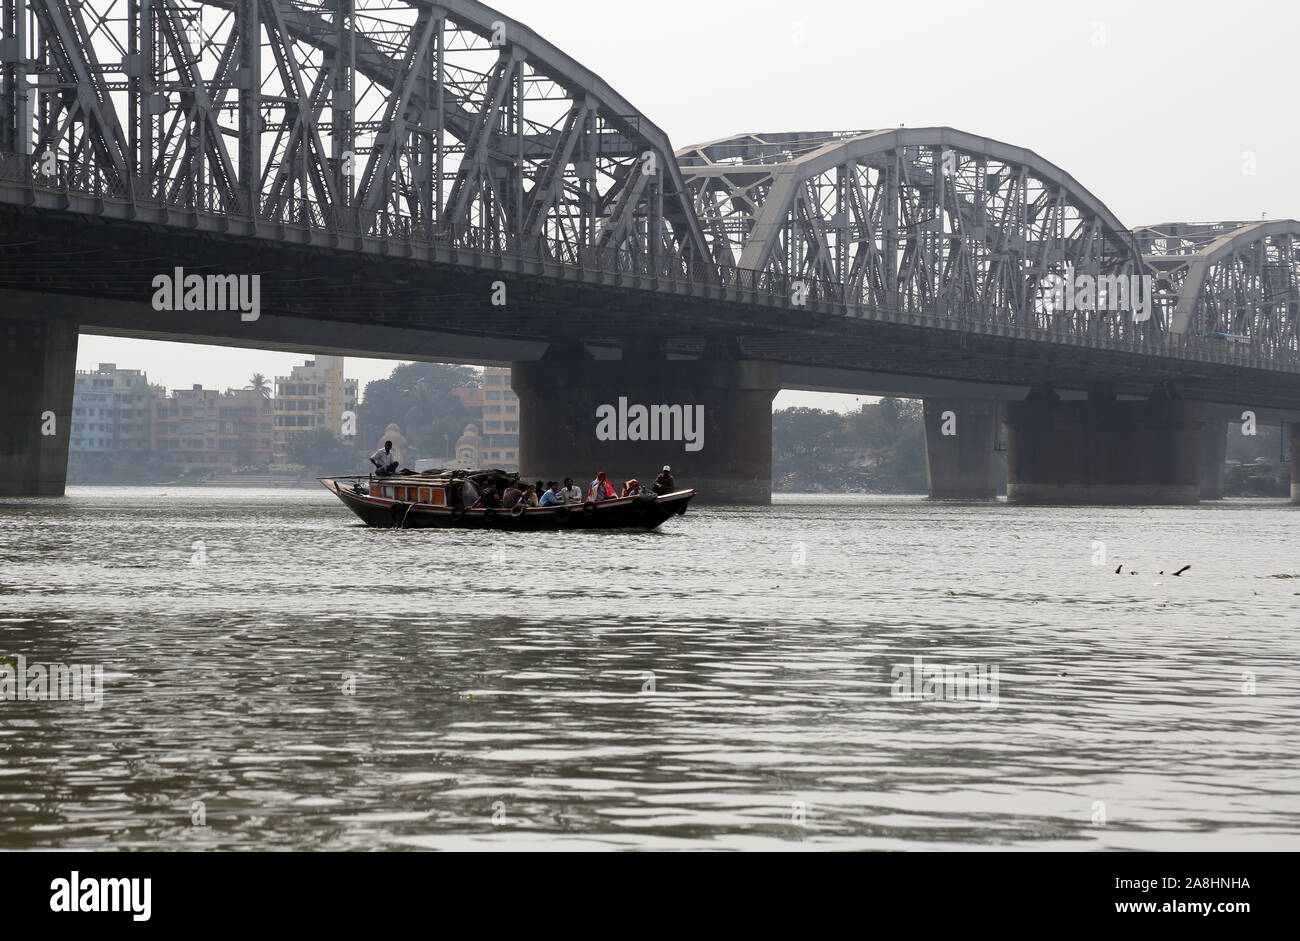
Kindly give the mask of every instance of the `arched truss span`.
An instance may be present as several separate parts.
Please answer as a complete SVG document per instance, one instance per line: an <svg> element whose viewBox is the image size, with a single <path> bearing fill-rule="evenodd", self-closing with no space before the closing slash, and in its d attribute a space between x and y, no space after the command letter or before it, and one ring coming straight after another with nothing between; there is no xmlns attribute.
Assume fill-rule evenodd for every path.
<svg viewBox="0 0 1300 941"><path fill-rule="evenodd" d="M842 283L851 302L888 309L915 310L1092 335L1126 336L1161 323L1135 324L1132 317L1091 309L1063 309L1049 287L1068 274L1110 278L1140 275L1144 269L1132 235L1105 206L1064 171L1030 151L945 127L842 133L745 135L681 150L678 155L713 255L718 262L790 277Z"/></svg>
<svg viewBox="0 0 1300 941"><path fill-rule="evenodd" d="M1292 219L1254 222L1175 223L1139 228L1134 233L1143 251L1146 263L1159 279L1163 294L1171 298L1169 313L1170 331L1215 342L1250 345L1254 351L1294 359L1300 352L1297 322L1300 318L1300 223Z"/></svg>
<svg viewBox="0 0 1300 941"><path fill-rule="evenodd" d="M27 155L39 171L42 154L53 153L64 182L120 198L385 237L458 238L491 251L538 250L562 262L708 278L714 271L666 135L596 76L528 28L474 0L54 0L5 0L5 97L0 123L0 151Z"/></svg>
<svg viewBox="0 0 1300 941"><path fill-rule="evenodd" d="M677 151L678 162L695 197L695 208L717 262L724 267L735 267L773 183L776 169L828 144L870 132L816 132L739 135Z"/></svg>
<svg viewBox="0 0 1300 941"><path fill-rule="evenodd" d="M1297 226L1295 222L1172 224L1128 232L1101 202L1065 172L1032 152L947 127L737 136L672 153L666 136L595 75L523 25L474 0L5 0L0 6L0 175L132 205L175 207L179 225L203 215L278 223L284 239L298 226L366 236L376 241L439 240L499 254L524 253L560 262L779 290L806 279L813 295L852 309L868 307L988 324L1034 327L1061 337L1147 338L1163 330L1199 343L1248 342L1253 352L1297 358ZM1150 274L1159 278L1150 320L1140 322L1095 303L1061 305L1052 287L1066 273L1110 281Z"/></svg>

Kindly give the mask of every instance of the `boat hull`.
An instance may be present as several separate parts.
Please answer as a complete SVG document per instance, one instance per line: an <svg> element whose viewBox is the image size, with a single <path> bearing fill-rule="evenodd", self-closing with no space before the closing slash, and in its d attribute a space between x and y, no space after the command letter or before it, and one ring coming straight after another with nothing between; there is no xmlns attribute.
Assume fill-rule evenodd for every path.
<svg viewBox="0 0 1300 941"><path fill-rule="evenodd" d="M495 529L521 531L591 530L654 530L671 517L683 514L697 491L683 490L650 499L632 497L612 499L593 504L528 508L516 515L505 509L487 510L411 503L355 492L335 479L323 478L321 482L367 525L378 528L431 529Z"/></svg>

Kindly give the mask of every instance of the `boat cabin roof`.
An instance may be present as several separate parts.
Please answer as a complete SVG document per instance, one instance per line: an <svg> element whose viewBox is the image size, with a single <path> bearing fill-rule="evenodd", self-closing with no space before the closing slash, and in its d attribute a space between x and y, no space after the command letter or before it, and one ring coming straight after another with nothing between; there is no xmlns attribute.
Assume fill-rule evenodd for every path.
<svg viewBox="0 0 1300 941"><path fill-rule="evenodd" d="M355 475L329 479L367 481L375 485L422 486L443 487L467 479L472 480L478 488L489 482L493 483L503 490L511 484L519 481L519 474L500 470L448 471L444 469L436 469L413 474L379 476L371 475Z"/></svg>

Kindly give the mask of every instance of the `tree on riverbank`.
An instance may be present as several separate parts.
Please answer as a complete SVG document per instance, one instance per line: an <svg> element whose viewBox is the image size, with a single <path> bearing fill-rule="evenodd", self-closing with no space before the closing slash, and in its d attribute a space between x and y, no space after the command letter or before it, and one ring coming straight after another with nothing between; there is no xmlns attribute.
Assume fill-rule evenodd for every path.
<svg viewBox="0 0 1300 941"><path fill-rule="evenodd" d="M287 438L286 447L291 463L304 467L314 474L349 472L354 473L365 473L370 467L361 468L361 450L356 444L346 444L335 438L328 428L323 427L299 432Z"/></svg>
<svg viewBox="0 0 1300 941"><path fill-rule="evenodd" d="M783 409L773 413L773 487L777 491L816 492L925 493L926 487L923 409L920 401L886 398L848 414L812 408Z"/></svg>
<svg viewBox="0 0 1300 941"><path fill-rule="evenodd" d="M1228 462L1224 480L1224 494L1228 497L1284 497L1290 495L1290 476L1288 464L1284 462L1290 449L1284 445L1282 431L1278 424L1257 424L1254 435L1242 435L1242 424L1228 423L1226 457Z"/></svg>
<svg viewBox="0 0 1300 941"><path fill-rule="evenodd" d="M371 447L391 423L399 426L412 452L404 458L409 462L421 457L433 458L446 457L444 439L451 445L461 436L466 424L479 422L480 418L464 406L451 389L479 387L481 372L468 366L425 363L408 363L397 366L388 379L375 380L367 384L359 411L360 440Z"/></svg>

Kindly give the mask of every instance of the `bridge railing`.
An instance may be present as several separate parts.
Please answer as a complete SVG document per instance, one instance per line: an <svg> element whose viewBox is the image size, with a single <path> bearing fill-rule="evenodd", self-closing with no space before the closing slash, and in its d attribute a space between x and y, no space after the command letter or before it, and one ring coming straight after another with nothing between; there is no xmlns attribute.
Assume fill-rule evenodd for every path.
<svg viewBox="0 0 1300 941"><path fill-rule="evenodd" d="M57 166L54 173L43 173L40 156L0 153L0 186L35 193L85 197L189 214L204 214L317 232L346 240L378 240L471 253L475 256L559 267L566 276L600 278L617 286L655 289L788 311L792 317L812 313L893 324L1084 347L1119 349L1142 354L1289 372L1300 372L1300 351L1216 343L1213 339L1124 323L1122 314L1095 319L1087 329L1059 330L1041 326L1042 313L1028 311L1006 320L991 320L986 307L964 301L940 302L925 310L868 303L842 282L727 266L694 266L666 245L638 246L603 244L598 237L584 244L552 234L521 236L494 228L447 224L384 210L367 213L354 206L324 206L310 199L290 199L269 206L265 200L251 214L239 194L227 190L219 200L214 188L166 181L167 192L141 192L141 186L101 174L75 176Z"/></svg>

